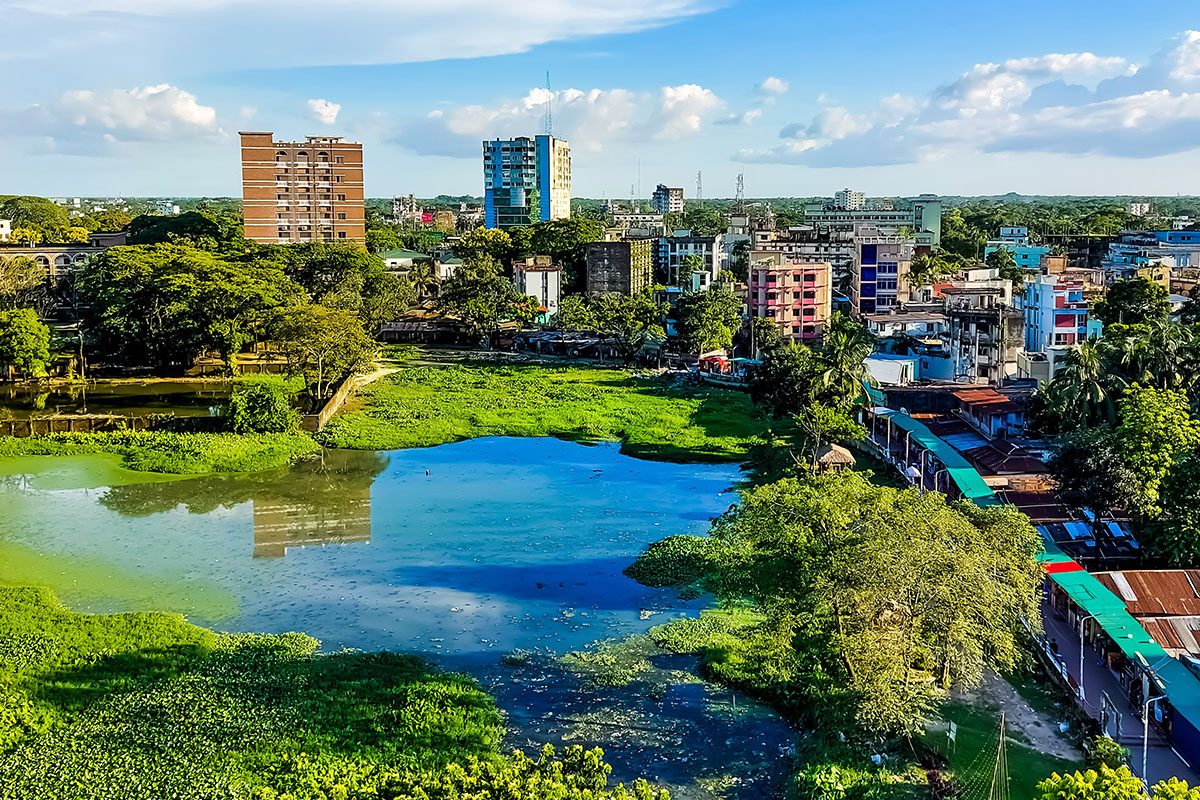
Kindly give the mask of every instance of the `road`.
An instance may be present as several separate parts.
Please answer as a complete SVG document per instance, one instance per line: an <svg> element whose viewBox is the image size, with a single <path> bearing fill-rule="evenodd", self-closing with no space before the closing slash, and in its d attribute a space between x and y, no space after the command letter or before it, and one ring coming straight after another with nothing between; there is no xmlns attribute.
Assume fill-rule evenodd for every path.
<svg viewBox="0 0 1200 800"><path fill-rule="evenodd" d="M1143 730L1140 710L1131 706L1117 676L1101 662L1100 653L1087 646L1084 653L1083 672L1084 699L1082 704L1087 713L1094 718L1099 719L1102 693L1106 693L1117 709L1120 718L1109 725L1108 733L1131 751L1130 765L1133 772L1141 777ZM1200 785L1200 775L1193 766L1184 761L1155 729L1152 722L1150 729L1150 743L1147 761L1147 771L1150 785L1172 777L1178 777L1194 787ZM1066 617L1053 610L1048 603L1043 602L1043 623L1047 640L1053 640L1057 645L1061 662L1075 684L1079 681L1080 662L1079 658L1080 644L1079 636Z"/></svg>

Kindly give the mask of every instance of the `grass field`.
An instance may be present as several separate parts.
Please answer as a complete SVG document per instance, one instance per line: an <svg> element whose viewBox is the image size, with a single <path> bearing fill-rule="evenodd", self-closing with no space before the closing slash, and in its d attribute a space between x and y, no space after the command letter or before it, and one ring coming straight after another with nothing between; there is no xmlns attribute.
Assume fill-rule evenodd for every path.
<svg viewBox="0 0 1200 800"><path fill-rule="evenodd" d="M46 589L0 587L0 798L30 800L159 800L168 796L180 800L349 800L470 797L479 800L666 800L641 782L631 794L606 786L609 769L599 752L570 747L559 756L545 750L541 759L499 754L503 721L492 700L468 677L438 671L417 657L392 653L317 653L318 642L304 635L221 635L189 624L179 615L144 613L108 616L81 615L64 609Z"/></svg>
<svg viewBox="0 0 1200 800"><path fill-rule="evenodd" d="M285 466L296 458L319 449L311 437L304 433L284 434L181 433L157 431L59 434L33 438L0 437L0 458L45 455L72 455L113 454L121 457L123 466L133 471L181 475L252 472Z"/></svg>
<svg viewBox="0 0 1200 800"><path fill-rule="evenodd" d="M481 436L550 436L582 442L620 441L626 454L657 460L724 462L746 460L748 449L768 427L745 393L725 389L676 386L658 377L640 377L627 370L531 365L508 366L452 364L404 369L364 389L322 432L319 439L328 446L358 449L393 449L438 445Z"/></svg>

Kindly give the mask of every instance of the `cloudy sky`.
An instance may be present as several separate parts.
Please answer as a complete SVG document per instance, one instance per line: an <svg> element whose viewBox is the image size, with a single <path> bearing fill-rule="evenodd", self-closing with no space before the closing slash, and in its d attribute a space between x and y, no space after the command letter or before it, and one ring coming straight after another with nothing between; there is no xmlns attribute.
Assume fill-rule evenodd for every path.
<svg viewBox="0 0 1200 800"><path fill-rule="evenodd" d="M555 133L572 141L575 195L627 197L639 181L643 197L661 180L695 195L696 173L702 170L706 197L730 196L741 170L750 196L830 194L845 184L873 194L1113 193L1200 194L1200 10L1194 2L1145 0L1135 7L1106 0L1011 0L1001 5L928 0L920 4L794 0L604 0L320 0L0 0L0 169L0 192L54 195L234 195L239 193L238 130L272 130L282 139L336 133L364 143L369 196L482 193L481 139L542 132L547 101L552 98Z"/></svg>

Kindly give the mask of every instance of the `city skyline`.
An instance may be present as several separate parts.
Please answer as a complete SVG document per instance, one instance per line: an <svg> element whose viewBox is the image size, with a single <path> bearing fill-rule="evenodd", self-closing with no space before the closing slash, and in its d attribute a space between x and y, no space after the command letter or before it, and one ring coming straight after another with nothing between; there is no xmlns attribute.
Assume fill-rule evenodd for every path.
<svg viewBox="0 0 1200 800"><path fill-rule="evenodd" d="M19 45L0 57L25 79L0 95L0 146L9 156L1 192L61 195L237 196L240 184L237 130L275 129L363 142L367 196L482 194L481 140L542 133L546 106L545 71L551 72L555 135L572 144L574 196L647 199L657 183L681 187L693 199L696 171L703 171L706 197L732 197L735 175L745 172L747 196L815 196L849 185L870 195L961 194L1174 194L1192 191L1186 177L1200 166L1200 151L1189 132L1200 120L1200 33L1177 4L1151 2L1133 19L1116 3L1060 3L1051 8L1020 0L988 19L948 3L927 3L921 16L899 18L880 2L855 5L674 1L652 10L621 0L598 7L570 0L502 10L476 0L458 0L441 9L375 0L350 0L341 11L355 17L354 34L333 35L311 21L319 6L299 3L283 15L261 1L174 4L168 11L142 0L68 0L47 13L28 0L0 0L0 13ZM262 38L261 29L295 35Z"/></svg>

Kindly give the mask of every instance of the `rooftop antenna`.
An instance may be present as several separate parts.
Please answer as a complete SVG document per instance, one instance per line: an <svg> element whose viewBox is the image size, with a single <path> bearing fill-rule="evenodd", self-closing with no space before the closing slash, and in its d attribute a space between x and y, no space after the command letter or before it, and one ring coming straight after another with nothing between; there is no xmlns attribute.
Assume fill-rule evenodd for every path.
<svg viewBox="0 0 1200 800"><path fill-rule="evenodd" d="M701 171L697 171L696 188L696 199L699 204L703 204L702 175Z"/></svg>
<svg viewBox="0 0 1200 800"><path fill-rule="evenodd" d="M546 87L547 95L545 117L545 133L549 136L553 136L552 106L553 104L553 93L551 89L550 73L548 69L546 72Z"/></svg>
<svg viewBox="0 0 1200 800"><path fill-rule="evenodd" d="M735 196L735 208L738 214L744 213L745 208L744 185L744 172L739 172L737 176Z"/></svg>

